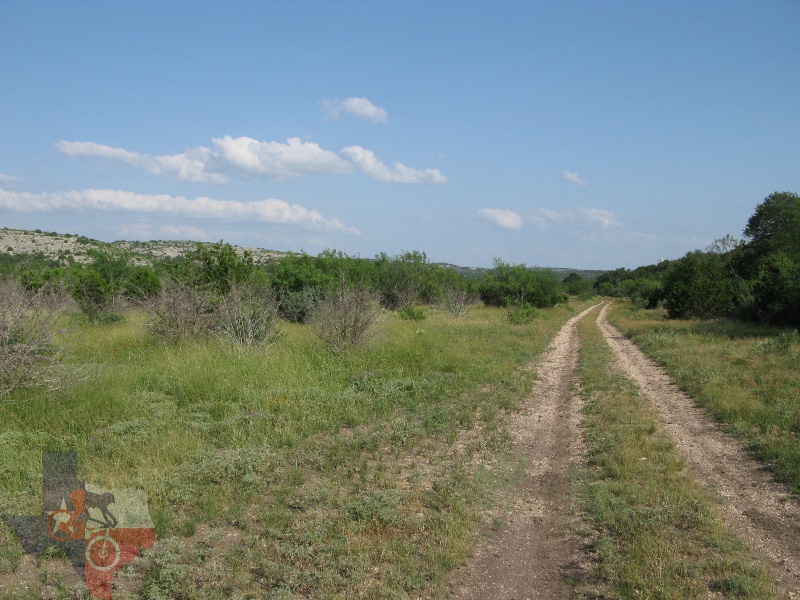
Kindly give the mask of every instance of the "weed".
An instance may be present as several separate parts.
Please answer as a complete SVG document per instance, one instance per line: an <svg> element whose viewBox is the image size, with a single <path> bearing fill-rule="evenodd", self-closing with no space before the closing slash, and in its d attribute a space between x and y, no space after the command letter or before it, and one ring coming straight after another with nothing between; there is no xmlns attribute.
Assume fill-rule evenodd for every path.
<svg viewBox="0 0 800 600"><path fill-rule="evenodd" d="M417 307L411 306L406 306L397 312L398 316L403 320L420 321L425 320L426 316L425 312L421 309Z"/></svg>
<svg viewBox="0 0 800 600"><path fill-rule="evenodd" d="M529 304L517 304L508 309L506 315L509 322L515 325L526 325L532 323L537 318L541 316L541 312L533 306Z"/></svg>

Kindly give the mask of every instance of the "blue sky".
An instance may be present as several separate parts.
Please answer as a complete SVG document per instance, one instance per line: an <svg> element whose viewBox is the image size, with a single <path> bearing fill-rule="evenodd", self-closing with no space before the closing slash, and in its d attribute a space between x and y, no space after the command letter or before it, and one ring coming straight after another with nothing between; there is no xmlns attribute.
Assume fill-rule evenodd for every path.
<svg viewBox="0 0 800 600"><path fill-rule="evenodd" d="M494 257L527 265L593 268L633 267L683 255L727 234L739 235L757 204L773 191L800 191L800 2L469 2L303 2L49 2L6 0L0 3L0 225L81 234L100 239L196 239L314 253L332 247L363 256L419 249L433 260L487 267Z"/></svg>

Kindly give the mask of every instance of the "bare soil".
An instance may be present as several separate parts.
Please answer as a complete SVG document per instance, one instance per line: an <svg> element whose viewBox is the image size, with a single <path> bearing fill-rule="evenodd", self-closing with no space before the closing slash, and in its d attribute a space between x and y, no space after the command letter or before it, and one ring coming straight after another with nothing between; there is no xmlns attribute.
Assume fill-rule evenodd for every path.
<svg viewBox="0 0 800 600"><path fill-rule="evenodd" d="M719 424L673 383L663 369L649 359L629 340L607 321L608 304L600 313L598 323L614 353L619 370L636 383L659 412L666 430L682 452L696 479L712 490L721 501L720 512L727 526L755 551L772 573L777 584L789 598L800 598L800 504L787 488L775 482L763 464L749 456L738 441L721 430Z"/></svg>
<svg viewBox="0 0 800 600"><path fill-rule="evenodd" d="M567 598L573 593L568 578L581 574L583 561L582 540L575 534L573 507L569 498L570 474L582 460L582 439L580 431L581 400L573 391L579 358L577 323L597 305L573 317L560 331L536 367L538 378L534 389L511 427L514 438L514 449L526 462L526 474L511 504L497 520L500 524L495 534L477 545L474 555L467 565L455 571L450 578L451 598L466 599L520 600L532 598Z"/></svg>

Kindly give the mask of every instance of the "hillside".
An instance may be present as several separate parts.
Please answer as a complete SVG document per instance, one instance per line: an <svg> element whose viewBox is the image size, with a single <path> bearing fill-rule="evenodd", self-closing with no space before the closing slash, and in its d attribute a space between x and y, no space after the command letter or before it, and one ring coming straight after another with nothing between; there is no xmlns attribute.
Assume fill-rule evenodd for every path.
<svg viewBox="0 0 800 600"><path fill-rule="evenodd" d="M104 242L78 235L36 230L32 231L7 228L0 228L0 253L10 253L16 255L38 255L42 258L59 262L65 265L71 262L89 262L89 251L113 248L119 248L130 252L136 261L148 265L152 260L169 261L181 258L194 249L198 243L205 245L212 245L208 242L197 242L186 240L119 241L111 242ZM263 264L270 260L291 254L291 252L234 246L239 254L249 250L257 264ZM605 271L568 268L550 268L560 280L571 273L576 272L584 279L594 280ZM470 279L480 279L486 271L492 269L477 267L465 267L448 263L435 263L445 267L450 268Z"/></svg>

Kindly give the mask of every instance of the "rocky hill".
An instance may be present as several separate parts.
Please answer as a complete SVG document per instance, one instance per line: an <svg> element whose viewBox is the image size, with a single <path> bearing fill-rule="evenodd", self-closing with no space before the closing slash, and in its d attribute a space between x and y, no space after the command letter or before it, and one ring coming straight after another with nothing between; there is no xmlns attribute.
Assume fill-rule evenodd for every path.
<svg viewBox="0 0 800 600"><path fill-rule="evenodd" d="M72 262L90 262L89 251L117 248L130 252L136 262L140 264L150 264L153 260L164 261L179 259L196 248L197 244L212 245L207 242L197 242L181 240L124 241L104 242L82 236L37 230L33 231L4 228L0 228L0 253L36 256L66 265ZM270 260L291 254L291 252L233 246L240 254L250 250L256 264L263 264ZM490 269L475 267L464 267L447 263L437 263L442 266L453 269L468 278L479 279ZM604 271L567 268L551 268L558 278L562 279L570 273L576 272L585 279L594 279Z"/></svg>

